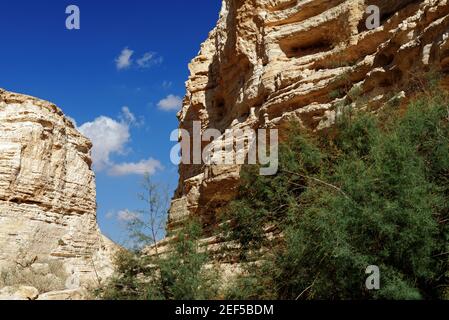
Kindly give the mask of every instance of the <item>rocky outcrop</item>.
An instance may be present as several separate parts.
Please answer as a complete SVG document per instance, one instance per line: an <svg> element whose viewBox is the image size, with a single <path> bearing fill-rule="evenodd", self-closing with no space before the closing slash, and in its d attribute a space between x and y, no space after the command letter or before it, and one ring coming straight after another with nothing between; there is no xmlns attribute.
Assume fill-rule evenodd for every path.
<svg viewBox="0 0 449 320"><path fill-rule="evenodd" d="M7 279L17 273L19 278L29 274L32 279L37 279L35 275L48 272L49 265L59 264L64 273L63 288L72 289L89 285L95 285L113 272L111 259L115 245L100 233L96 220L96 199L95 178L91 166L92 162L90 156L91 142L77 131L73 123L65 117L61 110L53 104L27 96L8 92L0 89L0 268Z"/></svg>
<svg viewBox="0 0 449 320"><path fill-rule="evenodd" d="M212 127L223 132L227 129L272 127L282 129L294 118L310 130L322 130L332 125L341 106L363 107L375 110L388 106L390 102L410 97L421 83L423 74L432 70L445 73L449 70L449 3L445 0L387 0L224 0L217 26L202 45L199 54L190 64L190 76L186 84L187 90L182 109L178 115L181 128L193 134L193 121L200 121L202 131ZM213 229L221 207L233 197L239 180L239 166L218 166L181 164L179 168L180 180L171 208L168 229L173 232L181 222L193 215L202 217L205 225ZM372 12L367 12L368 5L376 5L380 10L380 27L369 29L366 22ZM210 238L208 243L213 244L216 239Z"/></svg>
<svg viewBox="0 0 449 320"><path fill-rule="evenodd" d="M38 290L36 288L27 286L21 286L19 287L5 287L1 289L0 290L0 300L35 300L38 298L39 294Z"/></svg>
<svg viewBox="0 0 449 320"><path fill-rule="evenodd" d="M12 300L52 300L56 301L79 300L86 300L90 298L89 294L86 290L82 288L74 289L69 289L58 291L53 291L41 294L39 292L36 288L28 286L8 286L0 289L0 301L3 300L11 301Z"/></svg>

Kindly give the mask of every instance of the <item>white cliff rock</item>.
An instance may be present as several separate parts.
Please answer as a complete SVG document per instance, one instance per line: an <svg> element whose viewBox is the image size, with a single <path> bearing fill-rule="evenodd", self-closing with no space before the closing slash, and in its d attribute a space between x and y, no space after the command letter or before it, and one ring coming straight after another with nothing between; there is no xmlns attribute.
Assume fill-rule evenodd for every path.
<svg viewBox="0 0 449 320"><path fill-rule="evenodd" d="M20 286L18 287L5 287L0 290L0 300L35 300L39 297L39 292L36 288L28 286Z"/></svg>
<svg viewBox="0 0 449 320"><path fill-rule="evenodd" d="M227 129L272 127L284 130L292 118L312 131L328 129L334 122L342 105L368 108L374 112L393 99L407 101L414 93L424 73L434 70L446 75L449 70L449 3L445 0L396 0L224 0L217 25L201 47L199 54L190 64L190 76L186 84L187 90L182 109L178 115L180 126L192 135L193 121L200 121L203 133L208 128L218 129L223 133ZM192 216L200 216L209 230L213 230L223 205L233 198L239 179L240 166L220 166L181 164L179 168L180 180L170 211L168 231L176 231L182 221ZM380 9L380 27L370 30L366 26L368 5L377 5Z"/></svg>
<svg viewBox="0 0 449 320"><path fill-rule="evenodd" d="M45 273L49 267L42 263L58 261L73 284L86 285L95 284L109 276L113 270L111 259L115 245L100 233L96 220L96 191L94 174L91 168L92 162L90 156L91 142L79 133L71 121L66 118L60 109L51 103L27 96L8 92L0 89L0 269L5 271L16 268L31 268L33 272Z"/></svg>

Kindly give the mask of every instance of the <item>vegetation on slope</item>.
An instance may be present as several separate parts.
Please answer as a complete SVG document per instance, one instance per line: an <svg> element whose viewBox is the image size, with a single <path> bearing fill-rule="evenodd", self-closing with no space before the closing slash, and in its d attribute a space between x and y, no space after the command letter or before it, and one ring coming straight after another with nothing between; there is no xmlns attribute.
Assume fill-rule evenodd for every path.
<svg viewBox="0 0 449 320"><path fill-rule="evenodd" d="M396 106L387 106L377 114L351 110L346 107L339 116L335 127L319 134L312 134L292 124L288 139L282 144L280 152L280 171L274 176L260 176L258 167L250 166L244 167L239 196L224 209L224 233L227 240L240 243L240 262L248 267L226 290L225 297L229 299L422 299L449 298L449 107L447 95L435 90L410 103L405 111ZM117 275L98 292L101 299L210 299L224 296L219 290L218 277L214 268L207 268L210 258L199 243L202 233L201 224L193 223L184 228L172 243L168 252L154 254L150 256L137 252L124 252L117 256ZM370 264L380 268L380 290L368 290L365 285L366 269ZM148 239L155 241L153 229ZM133 226L138 230L144 224L138 223ZM149 212L160 213L151 206Z"/></svg>
<svg viewBox="0 0 449 320"><path fill-rule="evenodd" d="M280 150L280 172L274 177L258 176L256 168L248 167L244 170L243 181L238 198L227 207L226 220L230 219L229 239L238 241L243 247L242 258L249 261L260 260L260 268L249 267L228 292L228 298L249 299L263 298L282 299L368 299L373 298L396 299L448 298L449 192L449 110L447 97L436 91L413 102L402 115L397 111L379 117L366 112L355 113L347 110L340 116L336 127L321 136L311 135L294 126L289 137ZM367 290L365 286L365 269L371 265L379 266L381 274L381 290ZM278 241L267 240L264 230L269 226L276 231Z"/></svg>
<svg viewBox="0 0 449 320"><path fill-rule="evenodd" d="M218 288L217 278L206 264L210 260L205 249L200 247L200 240L202 233L201 225L193 220L186 222L177 234L164 250L160 248L158 242L162 230L162 224L165 220L168 201L167 193L162 188L151 181L149 175L145 175L142 185L143 193L139 195L139 199L145 203L146 209L133 213L134 218L129 221L128 228L131 237L134 241L135 249L130 251L124 249L117 254L115 259L116 271L114 276L94 293L98 298L106 300L179 300L210 299L216 296ZM152 252L141 250L145 248L151 248Z"/></svg>

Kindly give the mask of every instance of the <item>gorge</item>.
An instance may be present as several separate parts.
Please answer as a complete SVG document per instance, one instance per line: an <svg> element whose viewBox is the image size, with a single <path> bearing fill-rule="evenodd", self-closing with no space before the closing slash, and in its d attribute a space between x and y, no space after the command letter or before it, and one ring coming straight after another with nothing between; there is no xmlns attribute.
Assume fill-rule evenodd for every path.
<svg viewBox="0 0 449 320"><path fill-rule="evenodd" d="M207 146L195 133L203 134L211 129L222 134L223 141L233 148L235 141L226 139L226 130L241 130L278 129L281 140L293 120L303 128L315 132L325 131L334 125L344 106L377 114L387 108L393 102L404 109L422 86L423 78L432 73L440 75L443 88L449 88L449 1L442 0L223 0L218 22L189 65L190 75L186 83L187 92L178 115L180 131L188 134L188 141L180 141L190 149L197 144L201 154ZM57 284L52 292L36 292L29 288L0 287L0 296L34 299L48 298L85 299L83 289L103 283L114 271L113 258L118 246L101 234L96 221L96 188L91 156L92 143L80 133L70 119L54 104L32 97L0 90L0 269L26 271L29 277L39 276ZM226 277L235 274L240 265L237 258L222 253L223 242L216 234L223 208L236 196L241 180L241 165L193 163L185 162L179 165L179 182L168 212L167 237L158 244L161 253L188 221L199 218L205 231L200 243L212 253L216 263L221 265ZM366 20L370 17L369 6L379 7L381 25L373 29L367 28ZM52 266L62 270L64 274L45 278Z"/></svg>

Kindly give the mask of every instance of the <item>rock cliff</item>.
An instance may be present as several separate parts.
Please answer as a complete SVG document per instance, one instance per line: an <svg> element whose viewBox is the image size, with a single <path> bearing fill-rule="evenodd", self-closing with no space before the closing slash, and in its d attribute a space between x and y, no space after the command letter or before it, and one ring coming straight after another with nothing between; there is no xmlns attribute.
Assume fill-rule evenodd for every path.
<svg viewBox="0 0 449 320"><path fill-rule="evenodd" d="M445 0L365 0L223 0L218 24L201 47L199 54L189 65L190 76L186 84L187 90L182 109L179 113L180 128L192 133L193 121L200 121L202 131L212 127L223 132L227 129L271 127L282 129L294 118L310 130L322 130L332 125L340 106L349 105L375 110L388 106L389 101L409 98L422 80L421 75L430 71L449 72L449 3ZM233 197L239 178L239 166L217 166L181 164L179 168L180 180L170 211L168 230L176 230L181 222L193 215L202 217L205 225L213 229L220 208ZM367 9L371 4L379 7L379 27L372 29L366 23L371 14ZM204 241L214 242L213 238Z"/></svg>
<svg viewBox="0 0 449 320"><path fill-rule="evenodd" d="M91 169L91 160L90 156L91 142L77 131L72 122L65 117L60 109L51 103L27 96L8 92L0 89L0 267L6 279L18 272L27 272L33 276L27 269L33 270L46 276L49 272L49 266L58 263L62 270L55 270L64 275L61 286L71 290L90 284L96 284L98 280L106 278L112 271L111 255L115 245L100 233L96 220L96 194L94 173ZM10 282L20 282L20 279L9 279Z"/></svg>

